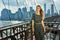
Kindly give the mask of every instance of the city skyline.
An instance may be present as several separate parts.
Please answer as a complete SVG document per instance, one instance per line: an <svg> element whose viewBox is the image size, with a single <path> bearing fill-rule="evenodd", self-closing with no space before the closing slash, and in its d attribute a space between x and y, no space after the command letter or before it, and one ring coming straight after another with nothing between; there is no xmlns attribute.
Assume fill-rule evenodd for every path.
<svg viewBox="0 0 60 40"><path fill-rule="evenodd" d="M18 0L19 3L19 6L17 5L16 0L13 0L11 1L11 0L9 0L9 3L11 3L9 4L9 8L8 8L8 1L5 0L4 2L7 9L10 9L12 13L15 13L18 10L18 8L22 8L25 7L27 4L28 6L27 9L29 11L29 7L32 6L35 11L35 7L36 7L36 5L38 5L38 4L41 5L42 8L44 8L44 5L43 5L46 2L47 6L48 9L45 9L48 10L49 8L48 8L49 6L48 6L48 3L50 5L49 3L52 3L52 1L51 0L45 0L45 1L43 0L41 1L41 0L37 0L37 1L36 0L35 1L33 0L33 1L28 0L30 1L26 0L26 4L22 4L22 2L24 2L24 0L22 0L22 1L21 0L20 1ZM0 15L1 15L1 12L5 8L2 2L2 0L0 0L1 5L0 5ZM56 7L58 11L60 9L59 7L59 4L58 5L59 1L58 0L54 0ZM21 3L21 5L24 5L24 6L20 7L20 3ZM30 3L32 3L32 5ZM28 3L28 2L30 2ZM44 2L42 3L42 2ZM21 1L21 2L20 2ZM14 3L13 2L14 2Z"/></svg>
<svg viewBox="0 0 60 40"><path fill-rule="evenodd" d="M25 7L21 9L20 7L17 12L13 14L11 11L12 10L6 9L6 8L1 11L2 14L1 15L0 20L19 20L17 21L25 20L31 20L33 13L35 12L33 8L31 6L30 8L30 12L27 12L27 8Z"/></svg>
<svg viewBox="0 0 60 40"><path fill-rule="evenodd" d="M26 7L22 8L23 9L19 8L17 12L13 13L12 14L11 10L7 9L6 8L1 11L1 13L2 13L0 18L2 19L0 20L22 20L31 19L33 14L35 11L32 6L31 8L30 6L30 11L28 12ZM48 17L55 16L59 14L57 12L53 12L55 11L54 8L55 8L53 3L52 5L51 3L50 7L52 7L47 10L45 9L47 9L46 4L45 2L44 7L44 11L45 15L44 13L46 19L46 17ZM60 13L60 12L59 11L59 13Z"/></svg>

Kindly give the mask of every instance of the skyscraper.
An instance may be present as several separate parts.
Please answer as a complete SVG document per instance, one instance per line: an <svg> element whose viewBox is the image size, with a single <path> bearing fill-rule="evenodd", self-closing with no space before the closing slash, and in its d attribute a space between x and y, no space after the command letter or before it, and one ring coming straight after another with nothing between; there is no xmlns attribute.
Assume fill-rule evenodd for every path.
<svg viewBox="0 0 60 40"><path fill-rule="evenodd" d="M50 13L50 9L48 9L47 12L48 17L51 16Z"/></svg>
<svg viewBox="0 0 60 40"><path fill-rule="evenodd" d="M47 15L46 14L46 3L44 3L44 15ZM47 16L45 16L45 17L46 17Z"/></svg>
<svg viewBox="0 0 60 40"><path fill-rule="evenodd" d="M51 4L51 15L54 16L54 4Z"/></svg>
<svg viewBox="0 0 60 40"><path fill-rule="evenodd" d="M18 16L18 20L21 21L23 17L23 15L20 7L17 12Z"/></svg>
<svg viewBox="0 0 60 40"><path fill-rule="evenodd" d="M34 12L34 11L33 7L30 7L30 16L32 19L32 16Z"/></svg>
<svg viewBox="0 0 60 40"><path fill-rule="evenodd" d="M25 6L23 9L22 7L22 11L23 19L21 19L25 21L28 17L27 12L27 8Z"/></svg>
<svg viewBox="0 0 60 40"><path fill-rule="evenodd" d="M10 20L10 17L11 11L5 8L5 10L4 8L1 12L1 20Z"/></svg>
<svg viewBox="0 0 60 40"><path fill-rule="evenodd" d="M60 14L60 9L59 11L59 16Z"/></svg>

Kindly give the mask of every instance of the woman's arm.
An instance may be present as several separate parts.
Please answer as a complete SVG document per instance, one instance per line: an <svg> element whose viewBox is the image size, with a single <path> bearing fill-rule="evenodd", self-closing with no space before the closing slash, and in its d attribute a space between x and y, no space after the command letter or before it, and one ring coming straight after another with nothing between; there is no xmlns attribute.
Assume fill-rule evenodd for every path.
<svg viewBox="0 0 60 40"><path fill-rule="evenodd" d="M46 28L44 26L44 11L42 14L42 22L41 20L42 24L43 28L44 28L44 32L46 32Z"/></svg>
<svg viewBox="0 0 60 40"><path fill-rule="evenodd" d="M42 12L42 22L41 20L42 23L43 28L44 26L44 12Z"/></svg>
<svg viewBox="0 0 60 40"><path fill-rule="evenodd" d="M44 21L42 19L42 25L44 28Z"/></svg>
<svg viewBox="0 0 60 40"><path fill-rule="evenodd" d="M32 20L32 32L34 32L34 20Z"/></svg>

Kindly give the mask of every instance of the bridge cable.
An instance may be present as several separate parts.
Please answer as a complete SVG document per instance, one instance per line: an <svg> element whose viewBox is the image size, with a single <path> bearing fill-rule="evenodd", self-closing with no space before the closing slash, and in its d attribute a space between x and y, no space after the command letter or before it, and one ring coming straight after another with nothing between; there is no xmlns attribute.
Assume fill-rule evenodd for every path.
<svg viewBox="0 0 60 40"><path fill-rule="evenodd" d="M10 3L9 3L9 0L8 0L8 8L11 8L9 6ZM9 18L11 22L11 19L9 14ZM10 12L8 11L8 13ZM9 9L11 11L11 10ZM12 14L10 13L10 14Z"/></svg>
<svg viewBox="0 0 60 40"><path fill-rule="evenodd" d="M58 11L56 7L55 2L52 0L53 3L55 7L57 14L58 12Z"/></svg>
<svg viewBox="0 0 60 40"><path fill-rule="evenodd" d="M4 1L2 0L2 2L5 8L6 8Z"/></svg>

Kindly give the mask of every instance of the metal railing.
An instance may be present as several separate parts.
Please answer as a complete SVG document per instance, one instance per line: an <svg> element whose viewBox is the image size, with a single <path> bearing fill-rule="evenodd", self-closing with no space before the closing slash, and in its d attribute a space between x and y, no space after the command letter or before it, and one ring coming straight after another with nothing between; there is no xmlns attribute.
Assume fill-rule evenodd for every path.
<svg viewBox="0 0 60 40"><path fill-rule="evenodd" d="M2 27L2 28L0 28L0 40L28 40L28 39L33 40L33 34L32 34L31 25L30 22L18 23L19 24L9 25L10 26ZM53 40L55 40L56 36L55 32L58 32L59 35L60 35L59 33L60 33L59 25L60 25L60 22L45 22L45 26L47 30L45 34L46 35L47 39L48 40L48 36L46 35L46 33L52 33L53 30L53 34L55 34L55 36L54 37ZM54 27L54 25L57 25ZM52 35L50 34L50 36ZM50 37L51 40L51 37ZM60 37L60 36L59 36Z"/></svg>
<svg viewBox="0 0 60 40"><path fill-rule="evenodd" d="M30 24L29 22L25 22L21 24L10 25L6 27L0 28L0 40L28 40L28 39L32 40L32 33L31 29Z"/></svg>
<svg viewBox="0 0 60 40"><path fill-rule="evenodd" d="M48 30L46 31L45 36L46 36L46 40L60 40L60 22L45 22L46 29ZM57 36L57 39L56 39L56 36ZM57 36L58 35L58 36Z"/></svg>

